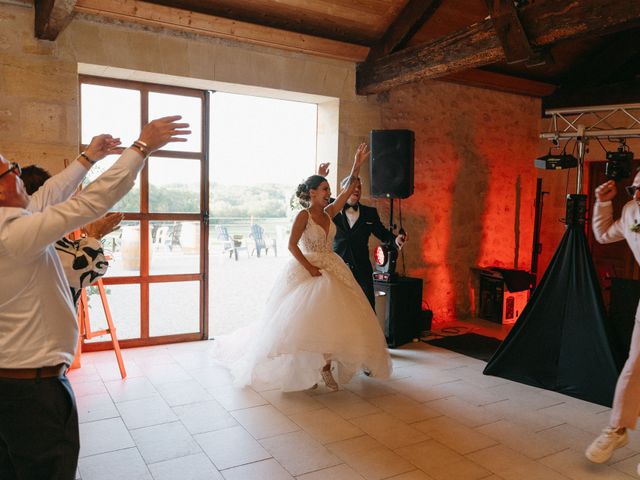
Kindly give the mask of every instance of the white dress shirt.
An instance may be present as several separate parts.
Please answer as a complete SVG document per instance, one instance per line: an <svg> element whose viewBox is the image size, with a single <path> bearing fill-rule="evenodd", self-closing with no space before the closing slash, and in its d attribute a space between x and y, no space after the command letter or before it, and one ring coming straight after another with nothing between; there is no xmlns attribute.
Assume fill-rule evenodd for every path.
<svg viewBox="0 0 640 480"><path fill-rule="evenodd" d="M78 329L69 286L54 247L55 242L70 232L100 217L133 187L136 176L144 164L144 159L135 149L127 149L113 166L75 197L70 197L87 170L77 161L49 180L33 195L27 209L0 206L0 368L34 368L72 362L77 344Z"/></svg>
<svg viewBox="0 0 640 480"><path fill-rule="evenodd" d="M603 202L596 202L594 208L594 213L592 221L592 229L596 240L600 243L610 243L622 240L626 240L637 262L640 264L640 234L631 230L631 227L640 222L640 208L634 199L624 205L620 218L614 221L613 216L613 207L611 201Z"/></svg>
<svg viewBox="0 0 640 480"><path fill-rule="evenodd" d="M359 217L360 213L359 207L357 211L352 208L348 208L344 210L344 213L347 219L350 228L353 228L354 225L357 221Z"/></svg>

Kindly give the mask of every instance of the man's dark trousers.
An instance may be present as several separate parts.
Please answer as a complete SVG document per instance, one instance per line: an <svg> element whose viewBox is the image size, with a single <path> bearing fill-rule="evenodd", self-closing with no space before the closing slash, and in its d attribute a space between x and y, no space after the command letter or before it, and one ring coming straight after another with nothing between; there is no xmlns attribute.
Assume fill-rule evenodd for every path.
<svg viewBox="0 0 640 480"><path fill-rule="evenodd" d="M79 449L78 417L74 394L66 376L45 378L25 379L0 378L0 480L75 480L76 472Z"/></svg>

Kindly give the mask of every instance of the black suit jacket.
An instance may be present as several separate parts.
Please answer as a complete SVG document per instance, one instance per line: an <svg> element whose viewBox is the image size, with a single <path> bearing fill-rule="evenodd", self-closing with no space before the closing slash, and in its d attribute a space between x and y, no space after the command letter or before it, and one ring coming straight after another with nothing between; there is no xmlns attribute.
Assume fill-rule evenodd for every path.
<svg viewBox="0 0 640 480"><path fill-rule="evenodd" d="M354 275L359 281L368 279L372 282L372 274L373 270L370 262L368 244L370 235L374 235L383 242L391 242L395 241L395 235L385 228L380 219L376 208L371 207L360 204L359 209L360 214L352 229L349 225L348 220L342 211L333 218L336 228L336 233L333 245L333 249L351 268Z"/></svg>

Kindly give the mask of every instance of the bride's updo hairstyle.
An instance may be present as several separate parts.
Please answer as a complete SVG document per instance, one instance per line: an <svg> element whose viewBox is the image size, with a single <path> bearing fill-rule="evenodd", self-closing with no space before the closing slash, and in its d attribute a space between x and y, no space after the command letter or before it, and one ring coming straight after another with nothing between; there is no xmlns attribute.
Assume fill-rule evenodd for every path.
<svg viewBox="0 0 640 480"><path fill-rule="evenodd" d="M322 182L326 181L325 177L318 175L312 175L306 179L303 183L299 184L296 191L296 195L300 202L303 206L308 207L310 203L310 190L318 188Z"/></svg>

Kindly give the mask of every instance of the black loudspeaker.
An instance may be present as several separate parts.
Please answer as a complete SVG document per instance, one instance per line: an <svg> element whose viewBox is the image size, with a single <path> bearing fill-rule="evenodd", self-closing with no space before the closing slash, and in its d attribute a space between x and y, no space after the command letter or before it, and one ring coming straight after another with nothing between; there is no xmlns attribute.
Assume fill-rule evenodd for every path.
<svg viewBox="0 0 640 480"><path fill-rule="evenodd" d="M371 151L370 166L370 192L372 197L396 198L405 199L414 193L414 132L410 130L371 130L370 135L370 147Z"/></svg>
<svg viewBox="0 0 640 480"><path fill-rule="evenodd" d="M419 336L424 326L425 317L422 311L422 280L417 278L399 277L394 282L374 281L374 291L376 295L376 312L380 325L384 332L389 347L397 347L410 342Z"/></svg>

